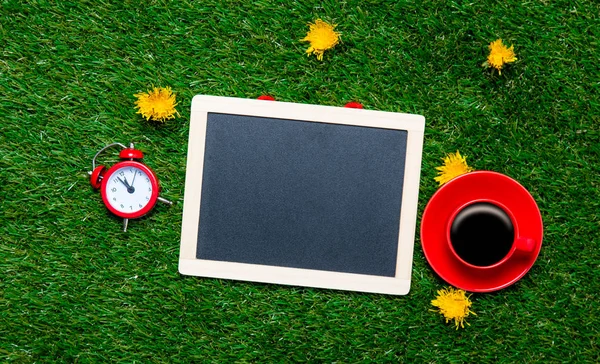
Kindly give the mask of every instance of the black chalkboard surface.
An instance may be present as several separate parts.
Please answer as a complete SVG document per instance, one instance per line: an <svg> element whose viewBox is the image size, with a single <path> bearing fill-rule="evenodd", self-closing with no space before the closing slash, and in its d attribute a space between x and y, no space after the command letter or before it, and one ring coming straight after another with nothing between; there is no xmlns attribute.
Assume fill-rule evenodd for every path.
<svg viewBox="0 0 600 364"><path fill-rule="evenodd" d="M409 290L424 120L421 116L289 103L204 96L196 96L192 102L180 264L180 273L202 276L395 294L405 294Z"/></svg>

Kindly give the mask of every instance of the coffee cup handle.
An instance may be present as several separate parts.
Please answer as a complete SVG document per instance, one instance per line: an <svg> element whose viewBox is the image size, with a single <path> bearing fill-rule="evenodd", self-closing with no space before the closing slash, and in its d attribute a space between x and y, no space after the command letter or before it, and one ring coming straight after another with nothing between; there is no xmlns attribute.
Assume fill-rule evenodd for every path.
<svg viewBox="0 0 600 364"><path fill-rule="evenodd" d="M530 238L518 238L516 241L516 248L517 250L522 252L527 253L533 252L537 245L535 240Z"/></svg>

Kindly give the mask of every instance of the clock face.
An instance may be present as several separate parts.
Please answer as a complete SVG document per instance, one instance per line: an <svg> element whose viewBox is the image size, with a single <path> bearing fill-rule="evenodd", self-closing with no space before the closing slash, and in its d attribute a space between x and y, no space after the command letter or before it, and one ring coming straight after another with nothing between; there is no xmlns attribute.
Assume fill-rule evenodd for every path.
<svg viewBox="0 0 600 364"><path fill-rule="evenodd" d="M158 187L156 179L150 170L139 162L123 162L110 169L104 177L105 180L102 187L104 201L108 208L114 213L121 217L132 218L140 217L149 211L155 205L158 194Z"/></svg>

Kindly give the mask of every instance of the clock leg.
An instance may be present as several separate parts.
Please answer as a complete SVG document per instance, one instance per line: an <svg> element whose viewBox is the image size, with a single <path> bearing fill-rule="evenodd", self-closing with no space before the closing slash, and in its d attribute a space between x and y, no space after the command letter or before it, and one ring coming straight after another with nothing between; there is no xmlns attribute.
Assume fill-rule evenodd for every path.
<svg viewBox="0 0 600 364"><path fill-rule="evenodd" d="M123 220L123 231L125 232L127 231L128 223L129 219L125 218Z"/></svg>
<svg viewBox="0 0 600 364"><path fill-rule="evenodd" d="M158 199L158 201L162 202L166 204L172 205L174 203L170 201L159 196Z"/></svg>

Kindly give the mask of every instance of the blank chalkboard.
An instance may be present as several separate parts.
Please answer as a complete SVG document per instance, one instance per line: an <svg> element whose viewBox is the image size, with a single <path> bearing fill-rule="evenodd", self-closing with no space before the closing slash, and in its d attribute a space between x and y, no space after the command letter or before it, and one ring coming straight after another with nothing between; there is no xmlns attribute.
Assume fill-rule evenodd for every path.
<svg viewBox="0 0 600 364"><path fill-rule="evenodd" d="M289 103L204 96L196 96L192 102L180 260L180 273L201 276L395 294L407 294L410 281L424 120L421 116Z"/></svg>

